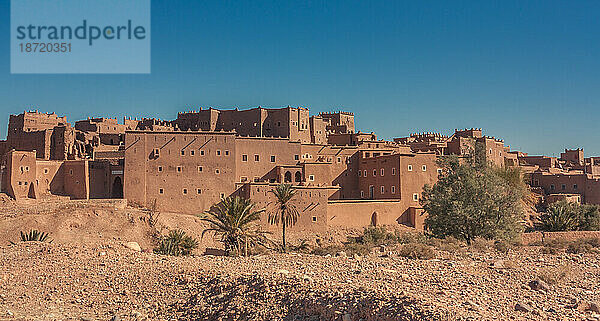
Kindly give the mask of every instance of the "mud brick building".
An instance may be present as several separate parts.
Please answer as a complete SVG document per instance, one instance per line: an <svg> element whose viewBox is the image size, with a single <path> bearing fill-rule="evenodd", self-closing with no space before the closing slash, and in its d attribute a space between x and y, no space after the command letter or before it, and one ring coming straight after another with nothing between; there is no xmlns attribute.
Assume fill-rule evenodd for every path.
<svg viewBox="0 0 600 321"><path fill-rule="evenodd" d="M582 150L566 150L559 159L514 152L501 140L483 135L480 128L457 130L449 136L438 133L415 134L390 141L378 139L377 134L356 131L354 114L343 111L311 115L307 108L289 107L217 110L212 108L178 113L174 120L124 118L121 122L114 118L90 118L78 121L73 128L65 117L33 111L10 116L7 139L0 142L2 165L1 190L17 199L36 199L65 196L77 199L100 198L126 198L128 202L146 206L156 204L159 210L187 214L197 214L209 209L225 197L237 195L252 199L260 207L270 209L274 202L271 190L279 183L293 184L299 193L295 201L302 215L295 229L325 230L331 227L364 227L370 225L403 225L420 229L423 223L424 214L419 202L423 186L435 183L439 174L437 159L449 155L467 156L477 143L484 149L486 160L497 166L520 166L529 174L531 185L547 194L549 199L576 199L580 201L600 204L600 158L584 158Z"/></svg>

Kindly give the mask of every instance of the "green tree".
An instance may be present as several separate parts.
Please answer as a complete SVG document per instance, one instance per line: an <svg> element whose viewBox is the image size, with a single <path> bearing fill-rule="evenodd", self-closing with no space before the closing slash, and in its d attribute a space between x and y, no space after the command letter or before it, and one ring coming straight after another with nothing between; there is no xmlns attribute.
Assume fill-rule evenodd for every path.
<svg viewBox="0 0 600 321"><path fill-rule="evenodd" d="M295 225L299 217L299 213L296 207L292 202L292 201L296 195L296 191L291 184L281 184L271 191L275 196L276 199L275 204L275 210L269 214L268 219L270 224L279 225L280 221L282 224L282 249L285 254L286 250L286 227Z"/></svg>
<svg viewBox="0 0 600 321"><path fill-rule="evenodd" d="M202 238L207 233L211 233L219 238L219 241L224 244L225 250L229 255L235 253L239 255L247 256L250 249L258 245L268 246L270 242L267 236L269 233L260 229L258 222L264 209L255 210L255 204L248 199L236 196L223 199L220 203L205 213L200 219L210 225L202 232Z"/></svg>
<svg viewBox="0 0 600 321"><path fill-rule="evenodd" d="M506 179L497 174L490 165L486 164L482 157L477 157L477 152L474 157L469 157L461 159L455 156L450 156L439 159L438 163L443 170L437 182L433 186L425 185L422 196L421 203L428 215L425 220L425 226L428 233L435 237L442 238L451 236L466 241L469 245L476 237L482 237L487 239L510 240L517 238L522 230L522 220L523 216L521 206L522 191L511 186Z"/></svg>

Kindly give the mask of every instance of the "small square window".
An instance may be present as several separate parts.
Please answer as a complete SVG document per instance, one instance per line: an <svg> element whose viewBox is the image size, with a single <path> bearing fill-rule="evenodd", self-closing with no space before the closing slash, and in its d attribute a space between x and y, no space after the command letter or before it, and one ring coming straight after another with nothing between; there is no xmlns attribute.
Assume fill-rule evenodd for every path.
<svg viewBox="0 0 600 321"><path fill-rule="evenodd" d="M367 177L367 170L364 170L364 175L362 176Z"/></svg>
<svg viewBox="0 0 600 321"><path fill-rule="evenodd" d="M158 166L158 172L162 172L163 171L163 167L162 166Z"/></svg>
<svg viewBox="0 0 600 321"><path fill-rule="evenodd" d="M220 170L219 169L215 169L215 174L220 174Z"/></svg>
<svg viewBox="0 0 600 321"><path fill-rule="evenodd" d="M177 166L177 172L182 172L182 167L181 166Z"/></svg>
<svg viewBox="0 0 600 321"><path fill-rule="evenodd" d="M361 190L360 193L360 197L363 198L364 198L364 191Z"/></svg>
<svg viewBox="0 0 600 321"><path fill-rule="evenodd" d="M555 185L553 184L551 184L550 187L551 190L555 190Z"/></svg>
<svg viewBox="0 0 600 321"><path fill-rule="evenodd" d="M229 150L225 150L225 156L229 156Z"/></svg>
<svg viewBox="0 0 600 321"><path fill-rule="evenodd" d="M277 158L273 155L271 155L270 160L273 164L274 163L276 159Z"/></svg>
<svg viewBox="0 0 600 321"><path fill-rule="evenodd" d="M190 153L191 156L194 156L195 155L195 151L193 150L191 150Z"/></svg>
<svg viewBox="0 0 600 321"><path fill-rule="evenodd" d="M317 222L317 217L316 216L312 216L312 222Z"/></svg>
<svg viewBox="0 0 600 321"><path fill-rule="evenodd" d="M204 150L200 150L200 155L203 156L205 155L205 151Z"/></svg>
<svg viewBox="0 0 600 321"><path fill-rule="evenodd" d="M154 156L159 156L160 154L160 149L158 148L154 148L153 152Z"/></svg>
<svg viewBox="0 0 600 321"><path fill-rule="evenodd" d="M392 175L396 175L396 168L394 168L396 167L392 168Z"/></svg>
<svg viewBox="0 0 600 321"><path fill-rule="evenodd" d="M225 198L225 194L224 193L220 193L220 198L223 199Z"/></svg>
<svg viewBox="0 0 600 321"><path fill-rule="evenodd" d="M198 168L197 166L198 172L202 172L203 171L203 167L202 166L198 166Z"/></svg>
<svg viewBox="0 0 600 321"><path fill-rule="evenodd" d="M219 156L221 155L221 150L216 150L216 155Z"/></svg>
<svg viewBox="0 0 600 321"><path fill-rule="evenodd" d="M201 194L201 192L202 192L200 188L197 188L197 194Z"/></svg>
<svg viewBox="0 0 600 321"><path fill-rule="evenodd" d="M163 188L159 188L159 194L164 194L164 189Z"/></svg>
<svg viewBox="0 0 600 321"><path fill-rule="evenodd" d="M377 174L377 172L375 168L373 171L373 176L375 177Z"/></svg>
<svg viewBox="0 0 600 321"><path fill-rule="evenodd" d="M422 170L424 173L427 169L427 166L426 165L422 165Z"/></svg>
<svg viewBox="0 0 600 321"><path fill-rule="evenodd" d="M259 155L257 154L255 154L254 157L255 162L258 162L259 160Z"/></svg>
<svg viewBox="0 0 600 321"><path fill-rule="evenodd" d="M71 175L73 175L73 171L71 168L69 171L70 176Z"/></svg>
<svg viewBox="0 0 600 321"><path fill-rule="evenodd" d="M314 181L315 178L314 175L309 175L308 181L309 180L310 181Z"/></svg>
<svg viewBox="0 0 600 321"><path fill-rule="evenodd" d="M383 168L379 171L381 172L381 176L384 176L384 169Z"/></svg>
<svg viewBox="0 0 600 321"><path fill-rule="evenodd" d="M574 190L577 190L578 189L578 185L576 184L574 184L573 187Z"/></svg>
<svg viewBox="0 0 600 321"><path fill-rule="evenodd" d="M418 201L419 199L419 195L418 193L414 193L413 196L413 201Z"/></svg>
<svg viewBox="0 0 600 321"><path fill-rule="evenodd" d="M413 166L412 165L408 165L408 171L412 171L413 170Z"/></svg>
<svg viewBox="0 0 600 321"><path fill-rule="evenodd" d="M362 175L361 176L361 171L358 171L358 176L361 177Z"/></svg>
<svg viewBox="0 0 600 321"><path fill-rule="evenodd" d="M186 190L184 187L183 192L184 195L187 194L188 190L187 192L187 188Z"/></svg>
<svg viewBox="0 0 600 321"><path fill-rule="evenodd" d="M298 161L299 159L299 155L295 154L297 155L294 155L294 160Z"/></svg>
<svg viewBox="0 0 600 321"><path fill-rule="evenodd" d="M49 171L46 167L44 170L44 174L48 174Z"/></svg>
<svg viewBox="0 0 600 321"><path fill-rule="evenodd" d="M341 157L337 157L337 163L340 163L341 161Z"/></svg>
<svg viewBox="0 0 600 321"><path fill-rule="evenodd" d="M248 155L244 155L246 154L242 155L242 161L245 162L248 160Z"/></svg>
<svg viewBox="0 0 600 321"><path fill-rule="evenodd" d="M185 151L183 150L181 150L181 155L184 156L185 155Z"/></svg>
<svg viewBox="0 0 600 321"><path fill-rule="evenodd" d="M391 193L394 194L395 194L395 187L393 184L391 187Z"/></svg>
<svg viewBox="0 0 600 321"><path fill-rule="evenodd" d="M561 187L562 190L565 190L566 188L566 184L562 184Z"/></svg>
<svg viewBox="0 0 600 321"><path fill-rule="evenodd" d="M381 194L384 194L385 192L385 187L383 186L381 186Z"/></svg>

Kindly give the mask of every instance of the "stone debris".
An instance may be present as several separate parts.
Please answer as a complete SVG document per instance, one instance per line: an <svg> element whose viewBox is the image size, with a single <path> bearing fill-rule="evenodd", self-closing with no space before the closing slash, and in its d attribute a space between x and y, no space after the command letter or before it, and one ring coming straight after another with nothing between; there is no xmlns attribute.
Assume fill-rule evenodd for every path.
<svg viewBox="0 0 600 321"><path fill-rule="evenodd" d="M580 255L576 264L564 253L558 255L541 254L533 248L522 248L511 252L509 259L506 254L471 252L466 255L441 252L435 260L414 260L394 255L387 258L380 257L380 252L363 255L359 260L301 254L270 254L243 258L216 256L171 257L133 251L119 243L111 243L100 246L34 242L0 247L0 319L33 320L313 320L349 321L392 320L598 320L600 296L600 256L591 254ZM569 263L571 274L551 287L537 277L542 269L551 269ZM510 268L490 269L490 261L511 260ZM543 255L544 263L535 259Z"/></svg>

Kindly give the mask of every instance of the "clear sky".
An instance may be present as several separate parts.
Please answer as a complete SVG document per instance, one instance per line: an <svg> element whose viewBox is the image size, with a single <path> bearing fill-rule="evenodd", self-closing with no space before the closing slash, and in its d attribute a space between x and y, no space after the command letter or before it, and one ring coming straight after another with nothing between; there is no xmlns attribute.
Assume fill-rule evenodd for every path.
<svg viewBox="0 0 600 321"><path fill-rule="evenodd" d="M300 106L309 107L312 113L334 110L354 111L358 130L375 132L382 138L405 136L413 132L438 131L449 134L456 128L483 127L485 134L504 139L512 148L535 154L557 155L565 148L584 147L587 155L600 155L600 76L600 1L351 1L200 1L196 0L152 1L152 73L148 75L11 75L9 56L9 0L0 0L0 79L0 136L5 137L9 115L32 109L66 115L70 122L90 116L130 116L175 119L178 111L197 109L197 106L223 108Z"/></svg>

